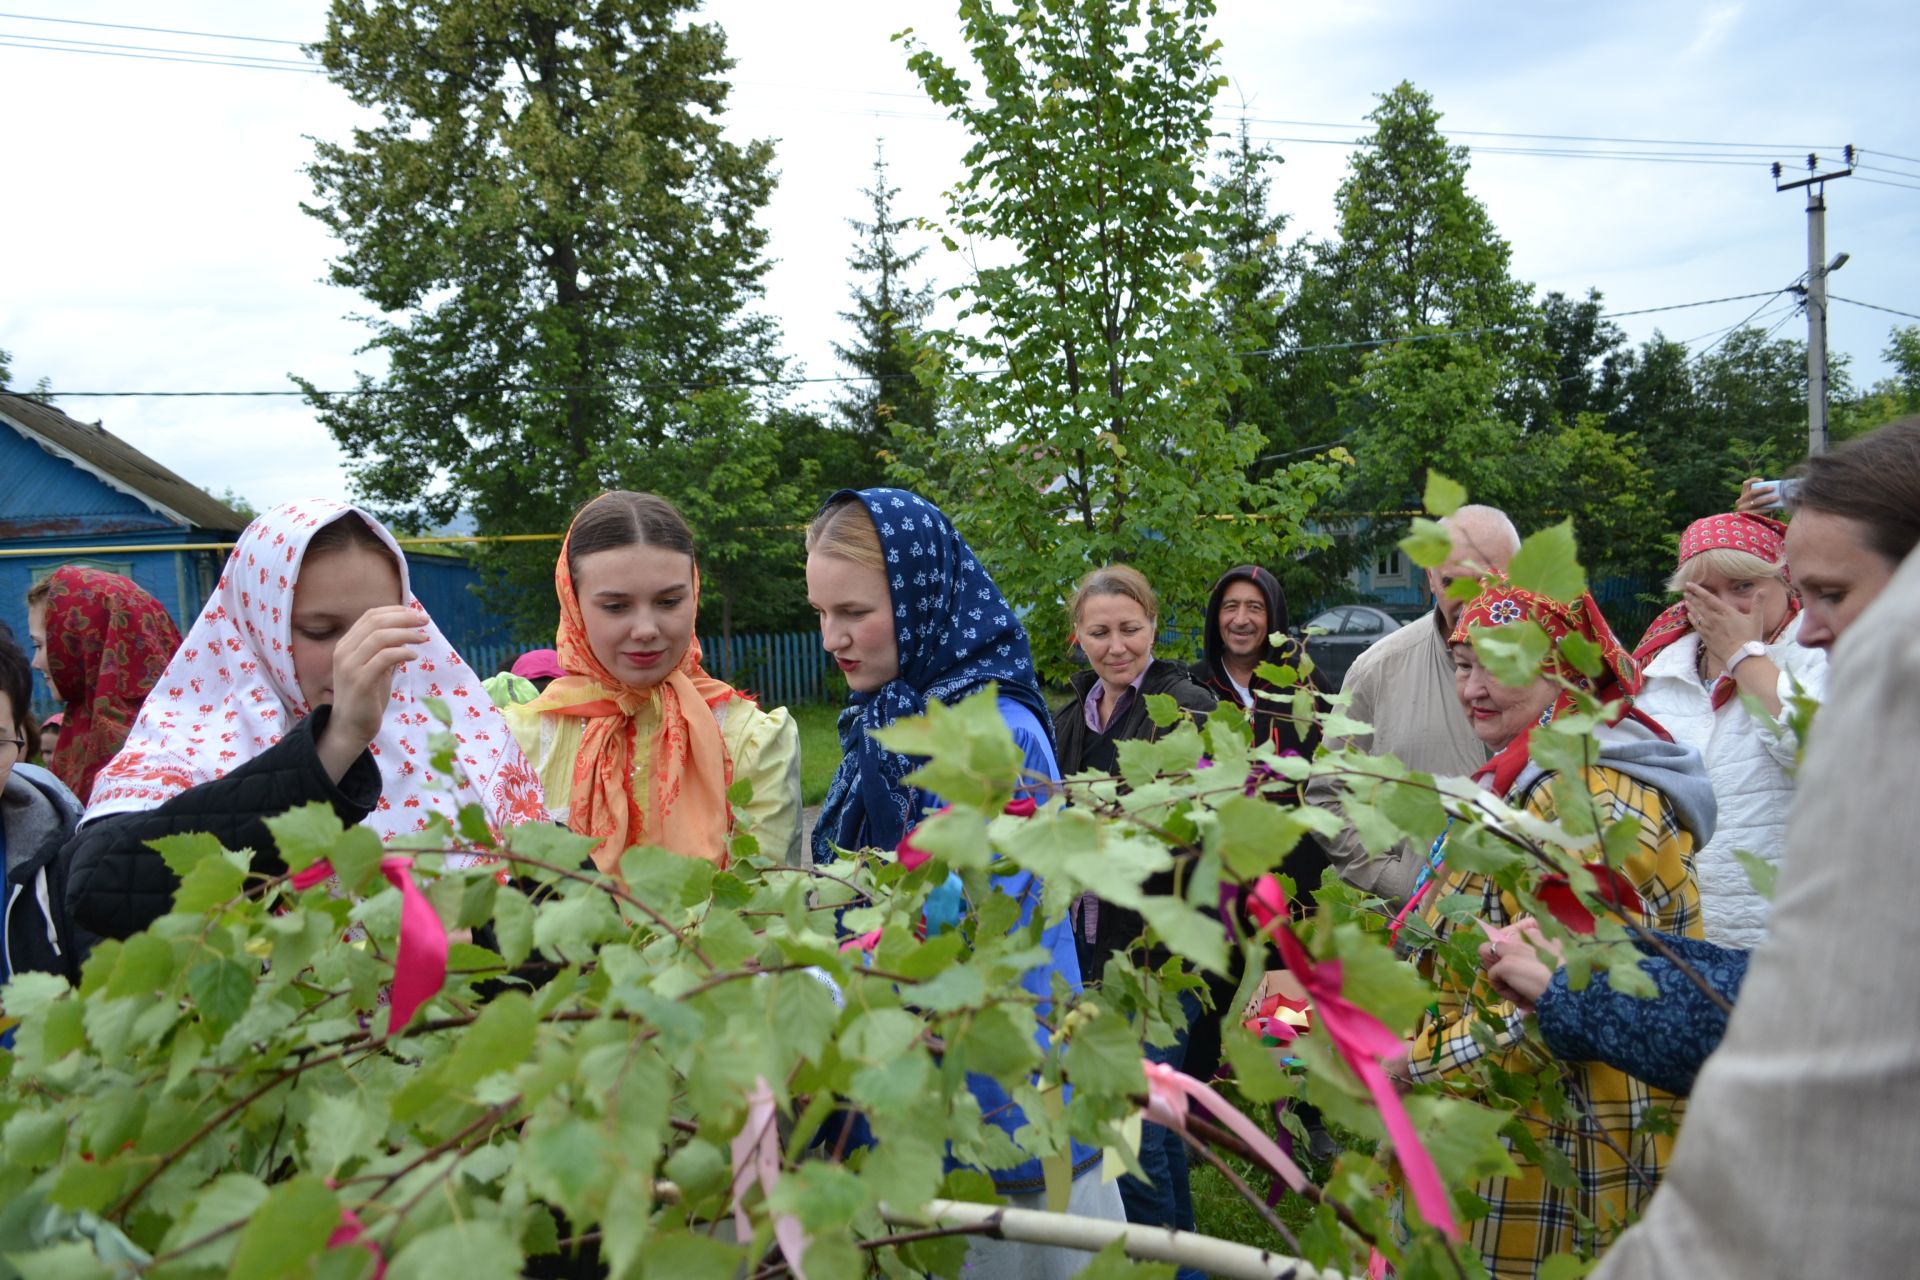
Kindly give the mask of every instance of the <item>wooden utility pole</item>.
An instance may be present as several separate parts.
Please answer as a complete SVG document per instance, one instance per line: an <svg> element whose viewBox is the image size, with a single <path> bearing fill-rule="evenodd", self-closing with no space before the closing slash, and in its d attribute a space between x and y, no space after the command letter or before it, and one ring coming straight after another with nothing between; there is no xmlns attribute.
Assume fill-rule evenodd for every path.
<svg viewBox="0 0 1920 1280"><path fill-rule="evenodd" d="M1825 173L1819 172L1819 155L1807 155L1808 177L1782 183L1783 169L1777 162L1771 167L1778 191L1807 188L1808 246L1807 280L1803 290L1808 326L1808 454L1824 454L1829 444L1827 356L1827 275L1844 264L1848 255L1842 253L1830 262L1826 259L1824 182L1851 176L1856 151L1850 143L1842 150L1846 168Z"/></svg>

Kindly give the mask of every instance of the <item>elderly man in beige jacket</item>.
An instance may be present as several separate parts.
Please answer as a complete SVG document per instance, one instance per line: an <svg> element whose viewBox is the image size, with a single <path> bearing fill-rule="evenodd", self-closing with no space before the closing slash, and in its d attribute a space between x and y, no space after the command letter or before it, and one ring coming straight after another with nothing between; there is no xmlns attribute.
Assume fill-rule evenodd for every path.
<svg viewBox="0 0 1920 1280"><path fill-rule="evenodd" d="M1469 504L1443 521L1453 545L1446 563L1425 572L1436 605L1433 612L1371 646L1353 662L1342 687L1351 700L1346 714L1373 727L1371 735L1357 735L1346 742L1375 754L1392 754L1411 769L1439 775L1469 775L1486 763L1490 753L1473 732L1456 696L1452 661L1447 641L1465 602L1447 598L1447 588L1455 579L1504 570L1521 541L1507 515L1492 507ZM1328 849L1330 859L1343 878L1360 889L1397 903L1411 891L1421 864L1421 852L1404 846L1370 857L1351 826ZM1336 781L1317 778L1308 788L1309 802L1331 808L1341 792Z"/></svg>

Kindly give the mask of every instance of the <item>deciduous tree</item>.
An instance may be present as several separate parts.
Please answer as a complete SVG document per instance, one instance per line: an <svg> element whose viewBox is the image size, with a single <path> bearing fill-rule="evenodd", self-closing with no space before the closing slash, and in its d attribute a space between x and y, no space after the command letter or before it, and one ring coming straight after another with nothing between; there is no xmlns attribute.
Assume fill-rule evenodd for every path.
<svg viewBox="0 0 1920 1280"><path fill-rule="evenodd" d="M1027 616L1043 670L1064 671L1067 627L1061 604L1073 580L1104 560L1133 560L1165 594L1174 625L1197 628L1206 590L1220 570L1238 561L1281 558L1309 540L1300 524L1331 473L1316 463L1256 481L1246 472L1263 445L1259 429L1229 420L1228 397L1240 384L1240 366L1210 316L1201 273L1219 242L1220 204L1203 179L1218 70L1206 27L1211 0L1166 4L1072 0L1016 10L985 0L963 0L960 10L973 68L966 73L909 35L910 65L929 93L972 137L944 233L949 249L968 243L970 278L952 294L962 303L964 322L935 336L943 396L953 412L940 444L949 475L926 478Z"/></svg>
<svg viewBox="0 0 1920 1280"><path fill-rule="evenodd" d="M751 310L761 291L766 233L755 221L773 186L770 143L735 143L722 132L730 61L718 26L684 21L684 0L596 0L595 4L491 5L471 0L335 0L315 53L331 78L376 119L345 142L319 141L309 171L317 199L305 208L342 242L330 278L371 303L369 351L385 364L379 375L361 374L356 395L328 395L302 382L321 419L351 457L354 485L375 506L425 525L468 511L484 533L554 532L580 501L611 486L650 489L681 498L661 477L696 475L706 440L682 437L688 423L713 419L694 391L773 372L772 327ZM551 546L489 558L516 585L533 588L551 567ZM551 619L544 593L528 589L505 597ZM742 410L731 425L744 432L765 415Z"/></svg>

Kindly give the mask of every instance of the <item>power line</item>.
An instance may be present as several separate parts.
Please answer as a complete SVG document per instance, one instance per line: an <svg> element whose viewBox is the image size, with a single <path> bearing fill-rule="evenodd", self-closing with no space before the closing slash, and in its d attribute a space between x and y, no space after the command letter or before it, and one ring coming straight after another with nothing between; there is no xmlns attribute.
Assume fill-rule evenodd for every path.
<svg viewBox="0 0 1920 1280"><path fill-rule="evenodd" d="M1470 148L1471 155L1509 155L1548 158L1572 158L1615 161L1721 165L1744 168L1765 163L1766 155L1716 158L1679 153L1644 153L1599 151L1590 149L1506 147L1494 145L1478 145ZM1257 135L1252 140L1265 143L1324 145L1346 147L1376 147L1382 145L1371 139L1358 140L1270 135ZM1215 137L1231 140L1238 135L1219 133Z"/></svg>
<svg viewBox="0 0 1920 1280"><path fill-rule="evenodd" d="M261 64L298 67L304 70L319 69L310 60L274 58L261 55L216 53L162 46L148 46L74 39L63 37L47 37L11 32L0 32L0 39L36 41L38 46L73 52L85 52L95 49L129 50L180 55L214 57ZM71 45L86 46L82 49L64 48Z"/></svg>
<svg viewBox="0 0 1920 1280"><path fill-rule="evenodd" d="M1639 146L1698 146L1722 148L1745 148L1763 151L1814 152L1839 148L1814 145L1717 141L1689 139L1657 139L1513 132L1449 128L1441 131L1447 135L1497 137L1536 140L1593 142ZM1243 115L1238 117L1250 123L1295 127L1368 130L1372 127L1364 123L1339 123L1263 118ZM1890 158L1901 158L1886 152L1877 152Z"/></svg>
<svg viewBox="0 0 1920 1280"><path fill-rule="evenodd" d="M1744 329L1773 303L1764 300L1754 311L1737 323L1722 330L1713 343L1689 357L1688 363L1697 364L1722 345L1735 333ZM1774 292L1775 296L1786 292L1794 286L1790 285ZM1785 315L1792 316L1794 309L1789 309ZM1687 339L1688 343L1700 340L1696 339Z"/></svg>
<svg viewBox="0 0 1920 1280"><path fill-rule="evenodd" d="M1856 159L1853 168L1890 174L1896 176L1920 180L1920 172L1914 171L1893 166L1868 163L1864 161Z"/></svg>
<svg viewBox="0 0 1920 1280"><path fill-rule="evenodd" d="M1891 181L1883 179L1862 176L1856 172L1853 176L1862 182L1902 189L1920 190L1920 185Z"/></svg>
<svg viewBox="0 0 1920 1280"><path fill-rule="evenodd" d="M1920 165L1920 159L1902 155L1879 149L1862 149L1863 152L1887 158Z"/></svg>
<svg viewBox="0 0 1920 1280"><path fill-rule="evenodd" d="M0 40L0 47L10 47L43 51L64 52L81 55L102 56L243 69L250 69L301 74L325 74L321 67L305 68L291 66L279 66L258 62L220 60L227 55L197 56L167 56L130 52L117 52L101 49L66 48L55 45L23 43Z"/></svg>
<svg viewBox="0 0 1920 1280"><path fill-rule="evenodd" d="M864 375L854 374L724 381L690 380L580 385L533 385L509 384L461 389L461 394L542 394L623 391L648 392L747 389L900 380L914 375ZM1521 331L1531 326L1485 326L1475 328L1356 341L1254 349L1234 353L1241 358L1306 354L1345 350L1362 350L1397 344ZM301 389L263 390L131 391L47 391L49 397L84 398L280 398L306 395ZM1772 299L1788 290L1784 288L1768 292L1743 294L1619 312L1602 313L1596 319L1612 319L1683 310L1757 298ZM415 396L444 395L440 392L388 387L363 387L318 393L326 396L349 397L376 395ZM1748 324L1768 306L1764 303L1739 324L1686 340L1687 344ZM964 371L962 377L985 377L1007 372L1003 367Z"/></svg>
<svg viewBox="0 0 1920 1280"><path fill-rule="evenodd" d="M1829 294L1829 299L1863 307L1900 316L1911 319L1920 320L1920 314L1903 311L1892 308Z"/></svg>
<svg viewBox="0 0 1920 1280"><path fill-rule="evenodd" d="M1727 302L1750 300L1756 298L1772 298L1784 290L1771 291L1751 293L1686 303L1624 311L1606 313L1595 318L1602 319L1613 319L1693 308Z"/></svg>
<svg viewBox="0 0 1920 1280"><path fill-rule="evenodd" d="M8 19L72 25L94 28L105 28L190 36L206 38L303 47L306 42L292 40L134 25L120 23L80 20L28 14L0 13L0 19Z"/></svg>

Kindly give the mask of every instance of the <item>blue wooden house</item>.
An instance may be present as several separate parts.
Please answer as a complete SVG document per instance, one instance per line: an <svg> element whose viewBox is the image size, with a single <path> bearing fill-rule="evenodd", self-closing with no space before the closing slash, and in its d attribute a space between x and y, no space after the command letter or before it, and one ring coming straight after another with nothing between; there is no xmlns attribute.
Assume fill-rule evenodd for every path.
<svg viewBox="0 0 1920 1280"><path fill-rule="evenodd" d="M20 396L0 393L0 617L24 649L29 647L25 595L31 585L62 564L83 564L126 576L153 595L185 632L216 584L226 556L247 518L98 425L78 421L60 410ZM477 574L463 557L407 551L413 590L458 651L489 673L511 648L506 624L486 606L474 589ZM43 716L53 709L50 691L36 672L35 704Z"/></svg>

